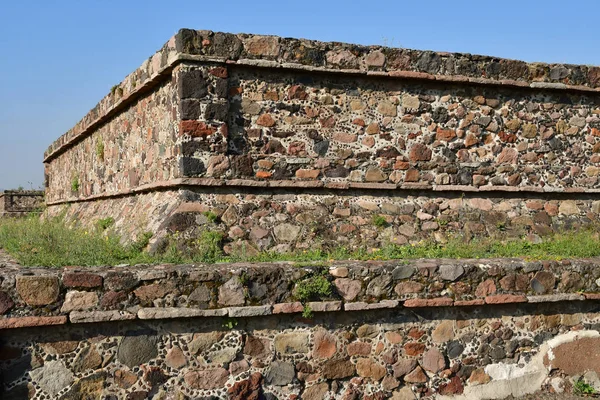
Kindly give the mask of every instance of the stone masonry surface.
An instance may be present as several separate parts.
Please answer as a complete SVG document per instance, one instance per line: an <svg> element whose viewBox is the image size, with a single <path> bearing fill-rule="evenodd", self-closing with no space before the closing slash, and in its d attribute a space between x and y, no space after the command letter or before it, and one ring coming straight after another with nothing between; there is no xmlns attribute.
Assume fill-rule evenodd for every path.
<svg viewBox="0 0 600 400"><path fill-rule="evenodd" d="M600 342L598 304L600 297L600 270L597 259L532 262L515 259L465 260L431 260L405 262L353 261L306 265L288 263L136 266L56 269L23 267L3 260L0 292L0 365L3 399L360 399L408 399L451 396L485 399L490 394L517 395L541 389L553 391L569 390L569 377L589 371L600 373L597 351ZM316 276L329 281L331 292L299 301L298 289ZM306 307L312 309L313 317L301 316Z"/></svg>
<svg viewBox="0 0 600 400"><path fill-rule="evenodd" d="M67 216L90 215L79 222L93 226L92 208L99 218L114 217L115 231L128 241L145 231L153 232L155 244L174 230L192 233L204 229L202 213L210 211L220 217L217 228L225 235L227 252L310 248L342 238L349 246L399 244L425 239L441 241L450 234L480 235L541 236L563 229L578 228L597 223L600 161L600 67L520 62L491 57L322 42L266 36L182 30L159 51L111 91L81 122L51 145L45 154L48 214L59 215L68 203ZM378 227L368 226L379 213L386 221ZM123 212L123 203L138 211L134 214Z"/></svg>
<svg viewBox="0 0 600 400"><path fill-rule="evenodd" d="M5 216L21 216L41 208L44 202L44 191L26 190L17 190L11 191L7 190L7 191L0 192L0 217Z"/></svg>

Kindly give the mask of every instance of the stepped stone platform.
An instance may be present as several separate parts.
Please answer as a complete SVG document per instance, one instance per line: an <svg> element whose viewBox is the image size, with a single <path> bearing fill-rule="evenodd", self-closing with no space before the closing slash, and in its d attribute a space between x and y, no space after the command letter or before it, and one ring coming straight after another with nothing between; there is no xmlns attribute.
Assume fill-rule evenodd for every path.
<svg viewBox="0 0 600 400"><path fill-rule="evenodd" d="M284 251L323 247L379 247L389 243L404 244L426 239L442 241L449 235L514 237L528 235L537 237L597 223L600 210L598 173L600 169L600 68L580 65L531 63L484 56L323 42L267 36L188 30L183 29L111 91L92 111L47 149L45 159L48 213L53 216L65 211L68 219L92 226L99 218L115 218L113 230L127 241L152 231L154 247L160 247L161 240L178 232L181 237L193 237L206 230L222 232L225 252L252 254L263 250Z"/></svg>

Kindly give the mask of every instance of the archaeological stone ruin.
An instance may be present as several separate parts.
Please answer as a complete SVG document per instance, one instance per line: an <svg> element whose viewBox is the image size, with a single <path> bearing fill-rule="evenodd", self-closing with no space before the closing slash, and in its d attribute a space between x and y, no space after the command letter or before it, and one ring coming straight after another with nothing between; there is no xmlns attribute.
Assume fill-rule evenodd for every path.
<svg viewBox="0 0 600 400"><path fill-rule="evenodd" d="M40 212L44 204L44 192L37 190L6 190L0 192L0 217L5 217L26 216L33 212Z"/></svg>
<svg viewBox="0 0 600 400"><path fill-rule="evenodd" d="M409 245L428 240L444 243L449 236L510 238L525 237L536 242L553 233L596 226L600 215L600 67L525 62L484 56L345 44L257 35L181 30L98 103L83 119L51 145L44 155L47 217L62 215L69 222L95 228L99 220L112 219L111 231L129 243L151 232L150 251L159 251L172 237L195 238L205 232L220 232L224 253L241 258L267 251L280 253L341 247L376 249L390 244ZM0 391L6 399L371 399L499 399L538 391L571 392L578 378L595 383L600 373L600 259L554 260L491 259L487 260L426 260L248 263L101 267L29 268L6 262L0 282ZM307 295L307 288L317 286L322 290Z"/></svg>

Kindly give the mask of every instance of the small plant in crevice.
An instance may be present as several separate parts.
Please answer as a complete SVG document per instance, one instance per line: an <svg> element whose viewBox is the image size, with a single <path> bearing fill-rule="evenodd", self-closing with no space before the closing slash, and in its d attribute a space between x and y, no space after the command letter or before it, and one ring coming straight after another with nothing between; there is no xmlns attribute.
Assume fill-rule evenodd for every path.
<svg viewBox="0 0 600 400"><path fill-rule="evenodd" d="M80 187L79 177L77 176L73 176L73 177L71 180L71 190L73 193L77 193L79 191Z"/></svg>
<svg viewBox="0 0 600 400"><path fill-rule="evenodd" d="M103 141L99 139L96 143L96 154L98 158L100 161L104 161L104 158L105 150Z"/></svg>
<svg viewBox="0 0 600 400"><path fill-rule="evenodd" d="M450 222L446 219L439 218L436 220L440 227L441 226L447 226L449 223Z"/></svg>
<svg viewBox="0 0 600 400"><path fill-rule="evenodd" d="M372 220L374 225L377 227L382 228L384 228L388 226L388 222L387 221L383 216L379 215L374 215Z"/></svg>
<svg viewBox="0 0 600 400"><path fill-rule="evenodd" d="M305 304L303 308L302 315L302 317L308 319L312 319L313 315L313 311L309 304Z"/></svg>
<svg viewBox="0 0 600 400"><path fill-rule="evenodd" d="M121 97L123 94L123 90L120 86L120 84L118 84L113 86L112 86L110 91L113 96Z"/></svg>
<svg viewBox="0 0 600 400"><path fill-rule="evenodd" d="M238 324L237 320L234 318L224 318L223 322L222 323L222 327L226 329L231 330L235 328Z"/></svg>
<svg viewBox="0 0 600 400"><path fill-rule="evenodd" d="M218 219L218 215L211 211L202 212L204 213L202 214L207 218L209 222L214 223L216 223Z"/></svg>
<svg viewBox="0 0 600 400"><path fill-rule="evenodd" d="M99 229L103 231L107 229L115 223L115 222L114 218L110 217L106 217L108 218L99 219L96 223Z"/></svg>
<svg viewBox="0 0 600 400"><path fill-rule="evenodd" d="M242 271L238 277L239 282L243 285L247 285L247 284L249 281L249 277L246 271Z"/></svg>
<svg viewBox="0 0 600 400"><path fill-rule="evenodd" d="M312 310L308 304L308 302L322 300L331 296L332 294L332 286L328 279L322 274L317 274L297 282L294 292L295 297L304 305L303 314L304 318L312 318Z"/></svg>
<svg viewBox="0 0 600 400"><path fill-rule="evenodd" d="M583 395L587 395L596 394L597 392L594 388L594 387L587 383L581 378L575 382L573 388L573 392L576 394Z"/></svg>

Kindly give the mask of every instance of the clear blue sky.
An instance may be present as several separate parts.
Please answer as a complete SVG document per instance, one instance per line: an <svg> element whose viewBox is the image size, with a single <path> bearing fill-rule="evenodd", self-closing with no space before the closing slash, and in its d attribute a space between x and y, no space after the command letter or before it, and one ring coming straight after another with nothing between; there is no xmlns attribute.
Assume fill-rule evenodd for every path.
<svg viewBox="0 0 600 400"><path fill-rule="evenodd" d="M600 65L595 17L600 10L598 0L565 1L549 0L543 2L522 0L486 1L402 1L352 0L340 1L314 0L285 1L224 1L82 0L74 1L58 0L18 1L0 0L0 185L2 189L43 185L42 155L49 144L76 123L117 83L163 45L180 28L208 29L216 31L256 33L367 44L384 44L410 48L483 54L530 61L561 62Z"/></svg>

